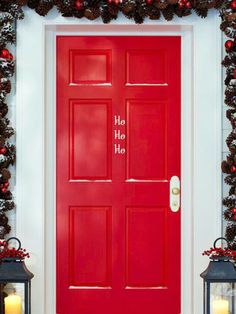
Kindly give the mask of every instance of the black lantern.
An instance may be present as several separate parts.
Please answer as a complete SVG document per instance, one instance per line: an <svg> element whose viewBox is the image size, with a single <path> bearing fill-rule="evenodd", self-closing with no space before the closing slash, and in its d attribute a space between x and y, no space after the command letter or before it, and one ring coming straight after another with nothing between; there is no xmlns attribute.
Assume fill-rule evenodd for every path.
<svg viewBox="0 0 236 314"><path fill-rule="evenodd" d="M0 263L0 313L7 314L31 314L31 279L35 276L27 269L23 259L18 257L8 257L2 259ZM19 239L15 238L10 238L5 242L8 247L10 241L14 240L18 242L19 246L17 249L13 249L14 252L23 252Z"/></svg>
<svg viewBox="0 0 236 314"><path fill-rule="evenodd" d="M200 275L204 281L204 314L235 314L236 306L235 292L236 276L236 270L234 265L231 261L232 257L228 256L217 256L213 254L213 257L210 257L211 260L206 270ZM216 245L217 240L227 240L224 238L218 238L214 243L214 249L217 250ZM222 253L223 251L227 252L228 249L222 249Z"/></svg>

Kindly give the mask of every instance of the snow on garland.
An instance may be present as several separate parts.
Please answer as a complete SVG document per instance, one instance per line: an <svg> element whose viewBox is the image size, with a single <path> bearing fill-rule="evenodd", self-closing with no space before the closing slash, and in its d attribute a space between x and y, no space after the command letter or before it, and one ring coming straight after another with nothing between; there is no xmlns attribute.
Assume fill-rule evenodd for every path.
<svg viewBox="0 0 236 314"><path fill-rule="evenodd" d="M27 6L32 9L41 16L47 15L49 11L56 7L60 14L65 17L86 18L90 20L94 20L100 17L104 23L108 23L117 18L120 12L124 14L127 18L132 19L138 24L143 23L146 17L152 20L158 20L162 16L168 21L173 19L174 16L182 17L190 15L194 12L200 17L204 18L208 15L208 10L214 8L218 10L222 19L221 29L229 39L225 42L226 55L222 63L226 68L225 89L225 103L229 108L226 114L232 125L232 131L226 141L229 149L229 153L225 161L222 162L222 171L227 174L224 181L230 186L229 195L223 200L223 204L226 208L224 212L224 217L228 221L226 229L226 237L230 244L230 248L236 250L236 0L120 0L1 0L0 3L0 239L11 231L6 214L7 211L15 207L9 187L9 180L11 176L9 169L9 165L14 165L15 159L15 146L10 143L10 139L14 132L7 117L8 107L6 103L6 99L11 90L11 83L10 79L14 74L15 63L11 54L7 48L9 44L15 44L15 32L13 24L15 20L24 18L22 7Z"/></svg>

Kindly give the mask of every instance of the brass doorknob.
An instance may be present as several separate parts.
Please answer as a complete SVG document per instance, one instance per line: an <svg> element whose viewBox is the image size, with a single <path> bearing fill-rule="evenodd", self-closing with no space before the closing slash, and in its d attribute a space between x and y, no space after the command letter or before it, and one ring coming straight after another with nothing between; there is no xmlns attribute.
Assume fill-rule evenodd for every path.
<svg viewBox="0 0 236 314"><path fill-rule="evenodd" d="M180 189L178 188L172 188L172 194L175 195L179 195L180 193Z"/></svg>

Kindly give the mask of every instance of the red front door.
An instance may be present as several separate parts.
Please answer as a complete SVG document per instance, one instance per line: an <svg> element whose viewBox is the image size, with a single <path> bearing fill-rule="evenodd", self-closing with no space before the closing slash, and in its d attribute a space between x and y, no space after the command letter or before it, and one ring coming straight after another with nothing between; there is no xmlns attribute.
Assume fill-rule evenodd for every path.
<svg viewBox="0 0 236 314"><path fill-rule="evenodd" d="M82 37L61 36L57 37L57 314L180 314L180 212L172 212L169 203L169 184L171 176L180 176L180 88L181 74L180 69L181 41L179 37Z"/></svg>

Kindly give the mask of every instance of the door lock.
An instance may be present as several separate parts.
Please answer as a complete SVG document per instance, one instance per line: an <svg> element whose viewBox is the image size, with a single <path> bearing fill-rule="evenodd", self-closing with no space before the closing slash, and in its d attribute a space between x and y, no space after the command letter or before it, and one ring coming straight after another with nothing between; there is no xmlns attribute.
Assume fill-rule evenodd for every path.
<svg viewBox="0 0 236 314"><path fill-rule="evenodd" d="M180 181L178 177L176 176L172 176L170 182L170 207L173 212L178 212L178 211L180 207Z"/></svg>
<svg viewBox="0 0 236 314"><path fill-rule="evenodd" d="M174 188L172 188L172 194L175 195L179 195L180 193L180 189L176 187Z"/></svg>

